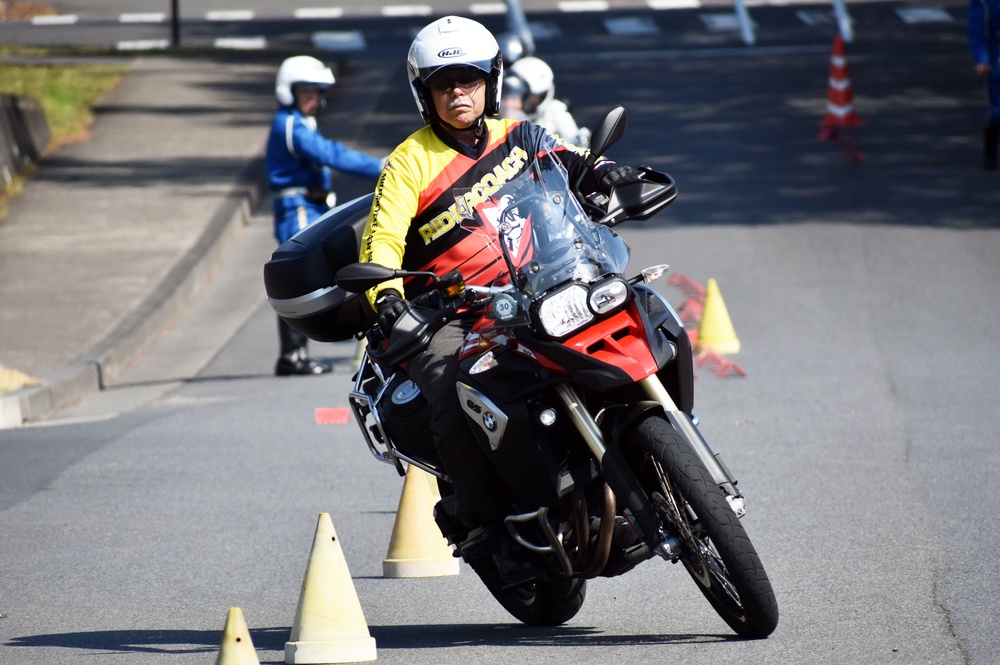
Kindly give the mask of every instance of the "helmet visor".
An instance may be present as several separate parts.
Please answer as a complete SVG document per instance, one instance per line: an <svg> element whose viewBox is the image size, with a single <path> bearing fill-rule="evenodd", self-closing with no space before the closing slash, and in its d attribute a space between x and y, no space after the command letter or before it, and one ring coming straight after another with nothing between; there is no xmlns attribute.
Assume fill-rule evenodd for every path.
<svg viewBox="0 0 1000 665"><path fill-rule="evenodd" d="M482 84L487 79L487 73L475 66L452 66L441 68L425 80L425 84L428 88L440 92L447 92L457 87L466 88L475 88Z"/></svg>
<svg viewBox="0 0 1000 665"><path fill-rule="evenodd" d="M453 72L456 70L463 70L467 72L467 75L471 76L471 72L478 72L478 76L484 79L488 76L492 69L493 64L491 60L478 61L450 64L437 64L433 66L418 69L418 75L421 81L426 85L430 86L432 78L444 72Z"/></svg>

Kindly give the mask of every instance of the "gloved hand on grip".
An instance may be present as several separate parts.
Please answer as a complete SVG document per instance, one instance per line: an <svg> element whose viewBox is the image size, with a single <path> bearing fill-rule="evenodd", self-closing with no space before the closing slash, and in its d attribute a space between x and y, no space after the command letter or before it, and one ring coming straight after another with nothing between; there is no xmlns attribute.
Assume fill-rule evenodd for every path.
<svg viewBox="0 0 1000 665"><path fill-rule="evenodd" d="M406 300L394 289L386 289L379 294L375 302L376 308L378 314L376 320L384 335L388 335L394 325L399 318L409 310L410 306L410 302Z"/></svg>
<svg viewBox="0 0 1000 665"><path fill-rule="evenodd" d="M631 166L626 165L622 166L615 165L606 167L599 171L597 183L597 190L605 195L610 196L614 188L625 183L638 181L640 178L636 170Z"/></svg>

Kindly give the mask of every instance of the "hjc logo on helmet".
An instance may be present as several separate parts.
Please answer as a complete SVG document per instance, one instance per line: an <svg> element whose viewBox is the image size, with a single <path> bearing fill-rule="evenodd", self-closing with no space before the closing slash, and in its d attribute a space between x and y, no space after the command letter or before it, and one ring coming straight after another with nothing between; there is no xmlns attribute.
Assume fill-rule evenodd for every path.
<svg viewBox="0 0 1000 665"><path fill-rule="evenodd" d="M465 50L461 48L450 48L442 50L438 53L438 57L443 58L450 58L462 56L466 54Z"/></svg>

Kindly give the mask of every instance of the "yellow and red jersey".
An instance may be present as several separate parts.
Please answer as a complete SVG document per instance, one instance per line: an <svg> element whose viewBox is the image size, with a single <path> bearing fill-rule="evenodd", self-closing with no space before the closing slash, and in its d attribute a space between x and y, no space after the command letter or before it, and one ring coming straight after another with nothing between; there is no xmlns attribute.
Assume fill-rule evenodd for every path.
<svg viewBox="0 0 1000 665"><path fill-rule="evenodd" d="M372 206L361 243L360 261L377 263L388 267L431 272L440 275L457 268L469 284L484 285L495 283L506 270L501 253L485 236L464 231L460 225L470 206L474 207L524 171L535 155L552 151L567 169L571 183L583 171L588 171L585 151L560 141L552 148L554 138L543 128L524 121L488 119L484 122L489 136L474 148L456 141L442 131L428 125L414 133L393 151L379 177ZM391 287L411 298L428 290L431 280L410 278L383 283L367 293L373 305L378 292ZM585 194L594 190L596 179L592 172L586 172L581 187Z"/></svg>

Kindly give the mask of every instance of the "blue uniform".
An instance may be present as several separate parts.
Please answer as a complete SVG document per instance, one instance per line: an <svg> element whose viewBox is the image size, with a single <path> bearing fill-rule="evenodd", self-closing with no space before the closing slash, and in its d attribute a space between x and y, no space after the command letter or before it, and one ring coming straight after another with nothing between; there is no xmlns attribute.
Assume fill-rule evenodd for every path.
<svg viewBox="0 0 1000 665"><path fill-rule="evenodd" d="M352 149L322 136L317 129L316 118L302 115L295 107L281 106L273 118L266 153L266 167L269 186L274 195L274 230L277 241L282 243L313 222L329 209L325 201L326 195L331 189L331 169L376 179L382 167L382 160Z"/></svg>
<svg viewBox="0 0 1000 665"><path fill-rule="evenodd" d="M992 125L1000 125L1000 0L970 0L968 11L968 38L970 51L976 64L989 64L991 69L988 78L989 103L988 123Z"/></svg>

